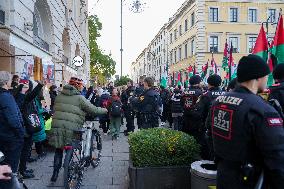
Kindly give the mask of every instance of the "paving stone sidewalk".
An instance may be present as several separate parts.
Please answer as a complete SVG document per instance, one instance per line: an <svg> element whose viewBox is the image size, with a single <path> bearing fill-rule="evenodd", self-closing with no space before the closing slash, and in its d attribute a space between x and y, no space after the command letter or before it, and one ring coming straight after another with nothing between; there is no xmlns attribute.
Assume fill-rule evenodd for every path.
<svg viewBox="0 0 284 189"><path fill-rule="evenodd" d="M129 146L126 137L121 133L117 141L112 141L111 136L106 136L102 135L103 141L103 145L102 156L100 165L96 168L89 167L87 171L85 172L82 189L128 189L128 174ZM57 182L54 184L50 183L50 178L52 174L53 168L53 153L48 153L46 157L37 161L38 162L28 164L28 168L34 169L35 171L36 178L27 180L25 182L29 189L58 189L63 188L63 169L60 170L60 175ZM122 132L126 127L121 127Z"/></svg>

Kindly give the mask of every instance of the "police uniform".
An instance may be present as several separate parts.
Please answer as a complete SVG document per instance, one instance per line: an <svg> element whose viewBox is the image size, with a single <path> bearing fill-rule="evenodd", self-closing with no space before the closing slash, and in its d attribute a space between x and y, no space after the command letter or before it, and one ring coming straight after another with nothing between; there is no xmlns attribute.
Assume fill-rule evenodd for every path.
<svg viewBox="0 0 284 189"><path fill-rule="evenodd" d="M184 112L184 122L182 131L183 131L194 136L197 140L197 135L198 129L195 127L193 127L195 123L196 120L190 114L196 103L202 92L201 88L196 86L193 86L183 93L182 98L182 104Z"/></svg>
<svg viewBox="0 0 284 189"><path fill-rule="evenodd" d="M147 90L139 97L138 101L135 106L141 114L141 118L143 121L141 125L141 128L144 129L152 128L160 126L159 125L159 117L161 112L160 111L161 105L162 107L162 102L158 92L157 92L152 88L151 88Z"/></svg>
<svg viewBox="0 0 284 189"><path fill-rule="evenodd" d="M199 131L196 134L197 141L201 146L201 157L204 159L212 159L212 155L211 151L212 151L209 145L205 135L206 129L205 124L212 102L219 96L225 94L224 90L223 92L219 87L214 87L209 89L207 89L209 90L202 95L201 95L196 104L194 107L194 109L191 113L192 118L194 121L191 128L195 128Z"/></svg>
<svg viewBox="0 0 284 189"><path fill-rule="evenodd" d="M272 189L283 188L284 184L284 138L283 121L280 117L277 111L260 97L254 94L244 87L237 87L236 91L217 97L213 104L208 118L207 127L211 129L217 165L218 169L217 174L217 189L240 189L253 188L254 184L259 175L259 171L258 167L265 167L265 173ZM250 178L247 178L245 167L246 163L253 165L255 172Z"/></svg>
<svg viewBox="0 0 284 189"><path fill-rule="evenodd" d="M143 93L144 91L144 86L143 84L139 84L139 85L135 90L135 96L139 98ZM141 114L138 110L136 113L137 121L137 125L140 130L142 123L142 121L143 121L141 117Z"/></svg>
<svg viewBox="0 0 284 189"><path fill-rule="evenodd" d="M277 189L283 189L284 183L284 137L283 120L275 109L260 97L252 92L253 88L261 89L265 86L259 85L266 80L263 78L271 72L266 62L260 57L256 55L249 55L241 58L238 65L237 71L238 85L234 91L218 97L213 104L207 120L207 126L213 139L215 158L217 165L217 189L249 189L254 188L263 170L264 178L265 188ZM245 84L251 85L251 90L244 86Z"/></svg>
<svg viewBox="0 0 284 189"><path fill-rule="evenodd" d="M278 100L278 101L280 104L283 112L284 108L284 82L282 82L271 86L270 89L269 101L270 99L274 99Z"/></svg>
<svg viewBox="0 0 284 189"><path fill-rule="evenodd" d="M163 111L161 119L162 122L166 122L168 119L169 106L170 96L171 98L170 93L168 89L161 89L160 94L160 96L162 100L163 107Z"/></svg>
<svg viewBox="0 0 284 189"><path fill-rule="evenodd" d="M122 93L121 99L123 106L124 113L126 120L126 124L127 130L125 131L126 135L128 132L133 132L135 128L134 123L134 111L132 105L131 107L130 99L135 96L134 95L135 90L133 86L130 87L129 86L123 94Z"/></svg>

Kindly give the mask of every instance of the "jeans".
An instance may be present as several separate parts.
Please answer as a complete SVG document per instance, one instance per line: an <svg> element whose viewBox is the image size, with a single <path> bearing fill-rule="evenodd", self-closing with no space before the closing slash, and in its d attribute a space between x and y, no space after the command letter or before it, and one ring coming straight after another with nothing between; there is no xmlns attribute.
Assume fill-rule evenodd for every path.
<svg viewBox="0 0 284 189"><path fill-rule="evenodd" d="M32 137L32 136L28 137L25 137L24 139L24 143L23 148L21 154L20 160L19 171L22 172L26 171L27 167L26 166L27 160L29 159L31 152L33 142Z"/></svg>
<svg viewBox="0 0 284 189"><path fill-rule="evenodd" d="M121 117L111 117L110 120L110 127L111 135L114 136L119 136L121 123Z"/></svg>
<svg viewBox="0 0 284 189"><path fill-rule="evenodd" d="M135 128L134 123L134 113L131 111L127 111L126 113L125 111L126 122L127 122L126 126L127 128L127 132L133 132Z"/></svg>
<svg viewBox="0 0 284 189"><path fill-rule="evenodd" d="M174 129L174 130L181 131L182 129L183 124L182 117L183 116L179 116L177 117L173 117Z"/></svg>

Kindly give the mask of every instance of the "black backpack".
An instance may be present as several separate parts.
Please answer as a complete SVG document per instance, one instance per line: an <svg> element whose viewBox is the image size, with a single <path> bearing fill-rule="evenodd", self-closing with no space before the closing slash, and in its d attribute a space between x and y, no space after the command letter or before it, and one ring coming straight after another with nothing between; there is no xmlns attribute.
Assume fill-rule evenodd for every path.
<svg viewBox="0 0 284 189"><path fill-rule="evenodd" d="M120 101L114 100L116 101L112 101L111 110L110 108L110 113L112 117L120 117L121 115L122 105Z"/></svg>

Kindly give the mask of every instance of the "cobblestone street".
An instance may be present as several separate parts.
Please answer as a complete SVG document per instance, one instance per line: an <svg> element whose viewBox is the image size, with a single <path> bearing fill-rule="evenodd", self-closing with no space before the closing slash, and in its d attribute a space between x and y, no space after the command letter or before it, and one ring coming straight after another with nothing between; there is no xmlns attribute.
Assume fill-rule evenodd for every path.
<svg viewBox="0 0 284 189"><path fill-rule="evenodd" d="M83 183L82 189L128 189L128 171L129 149L127 139L121 132L119 139L116 141L112 141L111 136L106 136L102 135L103 141L103 145L102 156L100 165L96 168L89 167L85 173ZM59 177L56 183L52 184L50 181L53 169L53 153L48 153L46 157L37 161L38 162L28 164L28 168L34 169L36 177L34 179L24 180L29 189L43 189L52 188L56 189L63 188L63 169L61 169ZM122 132L126 128L122 127L121 130Z"/></svg>

